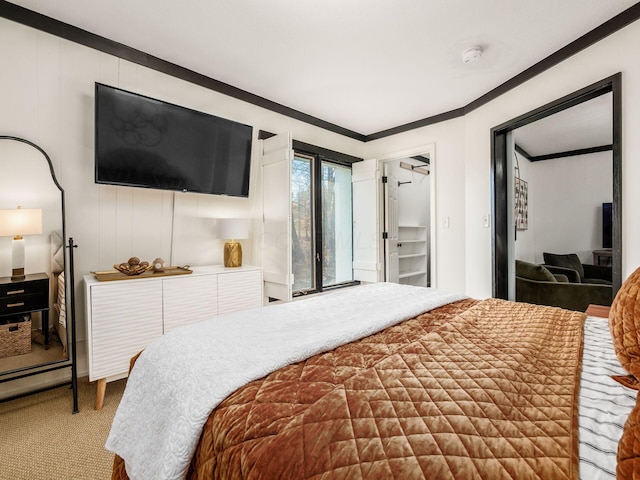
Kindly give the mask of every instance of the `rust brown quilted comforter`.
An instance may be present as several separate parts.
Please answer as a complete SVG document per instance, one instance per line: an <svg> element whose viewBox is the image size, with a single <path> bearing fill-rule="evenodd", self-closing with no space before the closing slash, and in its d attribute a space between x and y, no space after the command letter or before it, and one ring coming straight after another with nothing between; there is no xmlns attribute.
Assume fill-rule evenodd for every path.
<svg viewBox="0 0 640 480"><path fill-rule="evenodd" d="M195 479L420 479L578 479L578 441L577 400L582 354L583 313L490 299L482 301L466 300L442 307L366 338L282 369L237 390L214 410L205 425L188 477ZM115 457L113 479L127 479L122 460Z"/></svg>

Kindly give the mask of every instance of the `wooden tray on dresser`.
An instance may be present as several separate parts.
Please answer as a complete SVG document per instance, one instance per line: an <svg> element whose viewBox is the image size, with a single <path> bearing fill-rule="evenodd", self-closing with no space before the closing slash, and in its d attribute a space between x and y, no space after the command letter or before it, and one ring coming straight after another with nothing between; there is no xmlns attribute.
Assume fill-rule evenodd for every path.
<svg viewBox="0 0 640 480"><path fill-rule="evenodd" d="M116 270L90 272L95 276L98 281L107 281L122 280L146 278L153 278L165 276L173 276L178 275L191 274L193 271L185 267L172 266L164 268L164 271L160 272L155 272L151 270L146 271L138 275L127 275Z"/></svg>

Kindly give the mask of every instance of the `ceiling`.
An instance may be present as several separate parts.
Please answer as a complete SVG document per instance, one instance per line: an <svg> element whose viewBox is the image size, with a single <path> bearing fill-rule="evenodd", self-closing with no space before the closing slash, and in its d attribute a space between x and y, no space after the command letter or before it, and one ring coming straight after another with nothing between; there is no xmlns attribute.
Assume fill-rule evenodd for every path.
<svg viewBox="0 0 640 480"><path fill-rule="evenodd" d="M531 156L539 156L590 148L612 145L613 141L613 115L612 92L600 96L514 130L515 143Z"/></svg>
<svg viewBox="0 0 640 480"><path fill-rule="evenodd" d="M368 135L463 107L636 3L636 0L538 0L534 1L494 0L324 0L320 2L293 0L234 0L230 1L192 0L185 2L162 0L13 0L15 4L134 48L293 109L364 135ZM480 46L484 53L476 63L462 63L462 51L473 46Z"/></svg>

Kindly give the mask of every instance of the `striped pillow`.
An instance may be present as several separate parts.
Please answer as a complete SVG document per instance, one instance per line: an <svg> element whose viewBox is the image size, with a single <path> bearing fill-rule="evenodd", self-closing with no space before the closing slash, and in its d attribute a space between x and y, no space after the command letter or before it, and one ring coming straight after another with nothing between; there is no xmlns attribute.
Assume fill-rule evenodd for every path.
<svg viewBox="0 0 640 480"><path fill-rule="evenodd" d="M59 309L59 316L58 320L61 325L66 326L66 313L65 290L65 286L64 271L58 276L57 283L57 302Z"/></svg>

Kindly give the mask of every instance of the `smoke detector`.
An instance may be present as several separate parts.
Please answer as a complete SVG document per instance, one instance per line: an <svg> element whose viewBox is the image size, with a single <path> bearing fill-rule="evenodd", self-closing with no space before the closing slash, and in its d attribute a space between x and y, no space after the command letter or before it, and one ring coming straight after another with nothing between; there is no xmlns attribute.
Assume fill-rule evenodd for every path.
<svg viewBox="0 0 640 480"><path fill-rule="evenodd" d="M464 64L468 64L473 63L479 60L482 55L483 51L480 46L476 46L466 49L462 54L462 60Z"/></svg>

